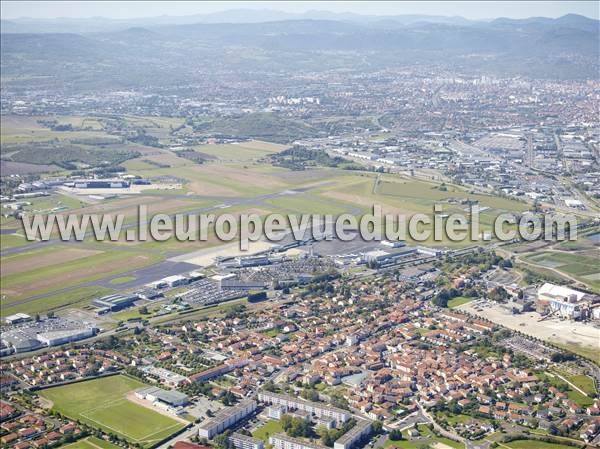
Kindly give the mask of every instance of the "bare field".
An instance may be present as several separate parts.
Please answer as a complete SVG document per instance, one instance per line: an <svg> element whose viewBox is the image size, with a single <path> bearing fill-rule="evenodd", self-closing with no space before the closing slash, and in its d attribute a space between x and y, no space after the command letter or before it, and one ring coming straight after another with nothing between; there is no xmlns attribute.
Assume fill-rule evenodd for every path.
<svg viewBox="0 0 600 449"><path fill-rule="evenodd" d="M540 315L534 312L517 315L514 315L500 306L495 304L482 308L478 306L478 301L474 301L463 305L457 309L466 311L472 314L480 316L498 324L548 342L566 345L579 345L595 349L600 349L600 329L594 327L583 323L557 319L556 318L540 321ZM482 310L475 310L479 308Z"/></svg>

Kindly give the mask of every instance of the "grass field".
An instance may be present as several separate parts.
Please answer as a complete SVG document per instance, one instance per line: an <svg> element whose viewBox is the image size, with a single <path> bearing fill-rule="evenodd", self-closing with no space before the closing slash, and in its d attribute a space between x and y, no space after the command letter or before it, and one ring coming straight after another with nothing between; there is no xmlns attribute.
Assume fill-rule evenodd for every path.
<svg viewBox="0 0 600 449"><path fill-rule="evenodd" d="M61 449L119 449L119 447L107 441L94 437L88 437L77 441L77 442L61 446Z"/></svg>
<svg viewBox="0 0 600 449"><path fill-rule="evenodd" d="M62 247L48 247L35 251L3 258L3 264L8 264L15 267L13 273L2 277L2 292L4 305L8 305L15 300L49 292L67 287L75 286L84 282L96 280L112 276L159 262L163 257L158 254L152 254L133 252L123 253L115 251L107 251L68 261L61 263ZM48 252L54 252L54 263L38 268L28 269L27 264L32 263L38 258L47 256Z"/></svg>
<svg viewBox="0 0 600 449"><path fill-rule="evenodd" d="M454 308L470 302L474 300L475 298L466 297L462 296L459 296L448 301L448 307L450 308Z"/></svg>
<svg viewBox="0 0 600 449"><path fill-rule="evenodd" d="M6 249L23 246L32 243L26 239L22 234L0 234L0 249L4 250Z"/></svg>
<svg viewBox="0 0 600 449"><path fill-rule="evenodd" d="M115 285L119 285L127 283L135 280L136 278L133 276L120 276L122 277L112 278L114 279L110 280L110 284Z"/></svg>
<svg viewBox="0 0 600 449"><path fill-rule="evenodd" d="M573 446L563 444L555 443L550 443L541 441L533 440L515 440L508 443L503 443L504 446L513 449L573 449Z"/></svg>
<svg viewBox="0 0 600 449"><path fill-rule="evenodd" d="M275 420L271 420L266 423L257 429L252 433L252 436L265 442L268 443L270 436L278 433L282 433L283 429L281 426L280 422Z"/></svg>
<svg viewBox="0 0 600 449"><path fill-rule="evenodd" d="M424 447L432 448L435 443L441 443L452 448L459 449L464 449L464 444L442 437L437 437L431 432L427 426L423 425L419 425L418 430L421 436L413 440L409 437L407 431L402 432L404 439L402 440L395 440L387 439L384 444L384 448L416 449L420 449Z"/></svg>
<svg viewBox="0 0 600 449"><path fill-rule="evenodd" d="M196 151L217 159L227 161L247 161L261 158L269 154L275 153L284 150L287 146L259 141L249 141L240 143L228 144L217 144L201 145L194 148Z"/></svg>
<svg viewBox="0 0 600 449"><path fill-rule="evenodd" d="M569 385L561 379L555 376L546 376L547 381L556 387L563 386L567 387L566 393L569 399L570 399L578 404L582 407L586 407L594 403L593 395L589 396L586 396L580 392L574 389Z"/></svg>
<svg viewBox="0 0 600 449"><path fill-rule="evenodd" d="M95 298L105 296L114 292L112 289L98 286L88 286L74 289L70 291L48 296L35 300L24 302L7 304L3 298L0 316L10 315L18 312L30 314L41 313L52 310L56 310L67 307L82 307L87 305Z"/></svg>
<svg viewBox="0 0 600 449"><path fill-rule="evenodd" d="M129 377L117 375L48 389L41 391L39 395L53 402L53 409L73 419L81 421L109 433L113 433L121 436L132 442L141 444L147 447L167 437L183 427L180 422L132 402L125 398L128 393L146 385Z"/></svg>

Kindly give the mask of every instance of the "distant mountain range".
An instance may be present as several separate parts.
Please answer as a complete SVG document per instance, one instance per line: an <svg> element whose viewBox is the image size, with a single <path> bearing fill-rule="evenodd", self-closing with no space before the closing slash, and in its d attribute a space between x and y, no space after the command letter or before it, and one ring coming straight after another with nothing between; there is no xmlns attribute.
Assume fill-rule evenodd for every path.
<svg viewBox="0 0 600 449"><path fill-rule="evenodd" d="M151 27L165 25L178 25L227 23L232 24L272 22L298 20L319 20L338 21L371 26L377 28L395 27L417 23L439 23L459 25L464 25L491 22L520 23L560 24L588 28L598 25L598 21L583 16L572 14L555 19L539 17L524 19L511 19L501 18L493 20L471 20L458 16L420 15L394 15L390 16L376 15L364 15L352 13L339 13L327 11L313 10L302 13L292 13L272 10L236 9L206 14L200 14L185 16L163 16L148 18L126 19L112 19L100 17L82 18L67 18L45 19L21 18L1 21L1 33L49 33L66 32L70 33L107 32L120 30L133 27Z"/></svg>
<svg viewBox="0 0 600 449"><path fill-rule="evenodd" d="M367 16L314 11L303 14L292 14L273 11L237 10L205 15L184 17L163 17L123 21L98 18L41 20L23 19L2 22L1 51L3 74L15 79L27 74L28 83L66 79L74 83L90 80L84 73L94 73L102 83L113 83L117 86L135 85L135 81L156 82L163 78L198 74L197 67L211 66L234 70L318 70L332 68L368 68L427 63L465 70L549 78L598 78L600 22L583 16L569 15L554 19L539 17L519 20L502 18L488 21L472 21L457 17L427 16Z"/></svg>
<svg viewBox="0 0 600 449"><path fill-rule="evenodd" d="M299 20L326 20L341 21L359 24L375 24L379 23L400 24L408 24L418 22L465 24L472 22L461 17L456 17L417 15L387 16L363 15L351 13L337 13L326 11L308 11L302 14L271 10L238 9L205 14L200 14L185 16L162 16L150 18L126 19L111 19L99 17L85 18L67 18L45 19L22 18L7 20L2 20L1 33L45 33L68 32L76 33L89 32L109 32L134 27L148 27L164 25L185 25L201 23L207 24L222 23L254 23Z"/></svg>

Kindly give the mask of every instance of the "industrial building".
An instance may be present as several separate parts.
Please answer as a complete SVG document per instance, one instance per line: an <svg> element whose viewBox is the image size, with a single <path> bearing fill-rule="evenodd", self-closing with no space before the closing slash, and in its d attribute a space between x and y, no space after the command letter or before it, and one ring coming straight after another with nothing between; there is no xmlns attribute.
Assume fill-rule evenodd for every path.
<svg viewBox="0 0 600 449"><path fill-rule="evenodd" d="M257 407L256 401L252 400L244 400L235 406L226 408L221 410L213 417L205 420L199 426L199 437L210 439L226 430L255 411Z"/></svg>
<svg viewBox="0 0 600 449"><path fill-rule="evenodd" d="M270 263L269 259L267 255L256 255L252 256L242 256L234 257L238 267L250 267L255 266L266 265Z"/></svg>
<svg viewBox="0 0 600 449"><path fill-rule="evenodd" d="M189 399L187 395L174 390L166 390L153 386L139 389L135 393L139 398L147 400L151 402L160 402L173 407L178 407L183 406L189 403Z"/></svg>
<svg viewBox="0 0 600 449"><path fill-rule="evenodd" d="M339 423L343 423L347 421L351 418L351 414L348 411L315 402L305 401L298 398L282 394L275 393L264 391L258 393L258 400L267 404L279 406L286 410L300 410L314 415L318 418L331 418Z"/></svg>
<svg viewBox="0 0 600 449"><path fill-rule="evenodd" d="M42 345L49 346L55 346L72 342L91 337L95 335L97 329L92 327L73 329L62 330L58 330L39 333L37 335L37 339Z"/></svg>
<svg viewBox="0 0 600 449"><path fill-rule="evenodd" d="M363 253L362 260L367 263L388 264L392 264L399 260L413 255L418 252L416 248L403 246L405 247L400 247L390 248L386 250L377 249Z"/></svg>
<svg viewBox="0 0 600 449"><path fill-rule="evenodd" d="M123 180L117 179L113 180L109 179L90 179L86 180L79 180L73 182L73 187L81 189L89 189L112 188L127 188L130 186L130 182ZM68 187L68 182L64 184Z"/></svg>
<svg viewBox="0 0 600 449"><path fill-rule="evenodd" d="M4 320L6 324L13 325L25 322L30 321L32 320L31 316L28 315L23 313L18 313L12 315L6 316Z"/></svg>
<svg viewBox="0 0 600 449"><path fill-rule="evenodd" d="M172 288L175 287L188 284L189 283L189 279L187 277L179 275L172 275L161 279L161 282Z"/></svg>
<svg viewBox="0 0 600 449"><path fill-rule="evenodd" d="M549 308L550 311L557 313L561 316L574 319L580 317L583 309L583 303L587 294L562 286L546 283L539 288L537 295L538 304Z"/></svg>
<svg viewBox="0 0 600 449"><path fill-rule="evenodd" d="M124 308L129 307L139 298L136 294L124 295L114 294L95 299L92 301L92 305L98 308L97 311L100 314L105 313L111 311L116 311Z"/></svg>
<svg viewBox="0 0 600 449"><path fill-rule="evenodd" d="M262 441L256 438L239 433L234 431L228 438L230 443L237 449L264 449L264 445Z"/></svg>
<svg viewBox="0 0 600 449"><path fill-rule="evenodd" d="M4 353L20 353L32 351L39 349L45 346L55 346L87 338L95 335L97 331L95 327L84 326L79 322L58 318L54 318L35 322L30 322L24 325L2 331L1 341L5 347Z"/></svg>

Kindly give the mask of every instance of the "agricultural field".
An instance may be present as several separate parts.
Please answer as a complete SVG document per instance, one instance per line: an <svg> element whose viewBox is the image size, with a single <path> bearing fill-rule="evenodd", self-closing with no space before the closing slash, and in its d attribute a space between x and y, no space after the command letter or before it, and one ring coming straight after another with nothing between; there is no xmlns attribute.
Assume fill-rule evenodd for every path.
<svg viewBox="0 0 600 449"><path fill-rule="evenodd" d="M566 275L566 276L588 285L599 292L600 288L600 260L597 256L597 250L593 249L588 251L581 251L576 253L559 251L547 251L537 254L533 254L523 257L525 261L540 267Z"/></svg>
<svg viewBox="0 0 600 449"><path fill-rule="evenodd" d="M78 420L109 433L113 433L122 437L131 442L140 444L145 447L150 447L165 438L182 428L183 424L173 419L130 401L125 397L131 392L146 385L136 380L122 375L107 377L46 389L39 392L42 397L52 402L52 409L57 411L74 420Z"/></svg>
<svg viewBox="0 0 600 449"><path fill-rule="evenodd" d="M280 152L287 148L285 145L275 144L267 142L253 140L245 142L226 144L211 144L196 146L194 150L206 156L210 159L214 158L223 161L235 162L244 161L256 160L273 153Z"/></svg>

